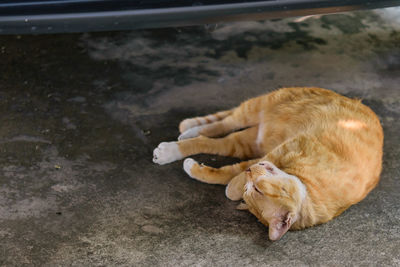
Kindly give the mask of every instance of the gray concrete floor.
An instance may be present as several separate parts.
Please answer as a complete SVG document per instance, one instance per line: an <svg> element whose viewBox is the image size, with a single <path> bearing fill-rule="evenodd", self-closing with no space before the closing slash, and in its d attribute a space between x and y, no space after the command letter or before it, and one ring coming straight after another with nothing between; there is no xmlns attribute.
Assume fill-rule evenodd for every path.
<svg viewBox="0 0 400 267"><path fill-rule="evenodd" d="M0 36L0 266L7 266L231 266L271 266L340 265L400 266L400 170L400 121L400 29L399 10L391 9L331 15L296 23L295 19L224 24L209 33L202 27L134 31L130 32L39 36ZM380 184L366 199L329 223L301 231L287 233L279 242L269 242L267 229L248 213L235 210L235 204L224 197L224 187L203 184L188 178L182 170L182 161L160 167L152 163L152 151L160 141L176 140L179 120L235 106L246 99L283 86L318 86L328 88L349 96L362 98L380 116L385 132L384 165ZM198 156L200 160L216 167L232 160L213 157Z"/></svg>

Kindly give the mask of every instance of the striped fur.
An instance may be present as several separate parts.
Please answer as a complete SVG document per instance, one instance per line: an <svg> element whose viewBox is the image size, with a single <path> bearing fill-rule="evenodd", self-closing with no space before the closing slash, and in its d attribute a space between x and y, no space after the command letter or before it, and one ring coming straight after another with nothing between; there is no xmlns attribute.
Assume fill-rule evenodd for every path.
<svg viewBox="0 0 400 267"><path fill-rule="evenodd" d="M228 185L226 191L227 197L233 200L244 199L250 212L257 216L262 223L269 226L271 240L279 239L288 229L300 229L329 221L352 205L362 200L378 184L382 163L383 132L378 118L373 111L357 100L350 99L323 88L300 88L285 88L246 101L236 108L206 116L183 120L179 127L181 133L199 126L195 137L176 142L182 158L201 153L215 154L240 158L247 161L232 165L216 168L201 165L191 159L186 161L185 170L192 178L208 183ZM155 152L155 162L169 162L177 158L176 153L171 155L159 147Z"/></svg>
<svg viewBox="0 0 400 267"><path fill-rule="evenodd" d="M208 115L203 117L199 117L187 119L184 120L180 123L179 128L180 133L182 133L191 128L202 125L207 124L221 120L232 114L232 113L231 109L227 111L223 111Z"/></svg>

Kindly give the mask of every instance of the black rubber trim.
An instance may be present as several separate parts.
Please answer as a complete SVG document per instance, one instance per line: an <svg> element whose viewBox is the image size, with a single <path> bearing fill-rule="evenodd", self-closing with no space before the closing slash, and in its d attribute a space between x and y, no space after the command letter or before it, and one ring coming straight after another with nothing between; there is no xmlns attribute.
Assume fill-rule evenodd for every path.
<svg viewBox="0 0 400 267"><path fill-rule="evenodd" d="M4 15L0 16L0 34L30 34L84 32L152 28L206 24L211 24L226 21L249 20L257 20L318 14L334 13L364 9L369 9L396 6L400 5L400 0L372 0L368 1L360 0L278 0L274 1L262 1L238 3L232 3L213 5L198 5L185 7L133 9L106 11L97 11L99 8L89 12L86 6L85 12L80 12L79 5L74 7L75 13L59 13L51 14L48 9L46 14ZM0 14L2 6L0 2Z"/></svg>

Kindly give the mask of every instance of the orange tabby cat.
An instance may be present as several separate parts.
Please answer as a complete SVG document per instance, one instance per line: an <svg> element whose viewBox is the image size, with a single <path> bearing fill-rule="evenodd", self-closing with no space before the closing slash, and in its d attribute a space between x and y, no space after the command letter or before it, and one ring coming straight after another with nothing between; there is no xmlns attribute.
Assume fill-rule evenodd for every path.
<svg viewBox="0 0 400 267"><path fill-rule="evenodd" d="M317 88L285 88L248 100L236 108L207 116L183 120L179 127L181 134L178 142L161 143L154 151L154 163L165 164L194 154L205 153L236 157L249 160L233 165L216 168L200 165L190 157L184 161L184 169L191 177L203 182L214 184L227 184L226 195L232 200L244 199L245 203L239 204L238 209L247 209L269 228L269 239L274 240L280 239L289 229L299 229L327 222L354 204L362 200L378 183L381 170L383 139L383 131L378 118L373 111L357 100L353 100L328 90ZM211 138L228 135L221 138Z"/></svg>

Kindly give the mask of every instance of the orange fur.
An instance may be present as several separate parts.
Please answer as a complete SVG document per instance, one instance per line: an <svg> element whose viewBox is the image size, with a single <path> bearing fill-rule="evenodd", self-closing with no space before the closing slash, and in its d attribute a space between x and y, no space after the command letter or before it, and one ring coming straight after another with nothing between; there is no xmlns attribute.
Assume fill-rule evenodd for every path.
<svg viewBox="0 0 400 267"><path fill-rule="evenodd" d="M186 171L194 178L207 183L228 184L227 196L235 201L243 197L249 209L263 223L270 226L270 239L278 239L289 229L300 229L329 221L352 205L362 200L378 184L382 162L383 132L378 118L373 111L357 100L350 99L325 89L317 88L284 88L246 101L236 108L204 117L184 120L180 125L180 132L192 131L197 137L176 142L181 158L200 153L218 154L252 160L216 169L198 164L193 161L187 162ZM223 135L228 135L221 138L215 138ZM248 129L233 132L244 128ZM304 185L305 195L302 191Z"/></svg>

